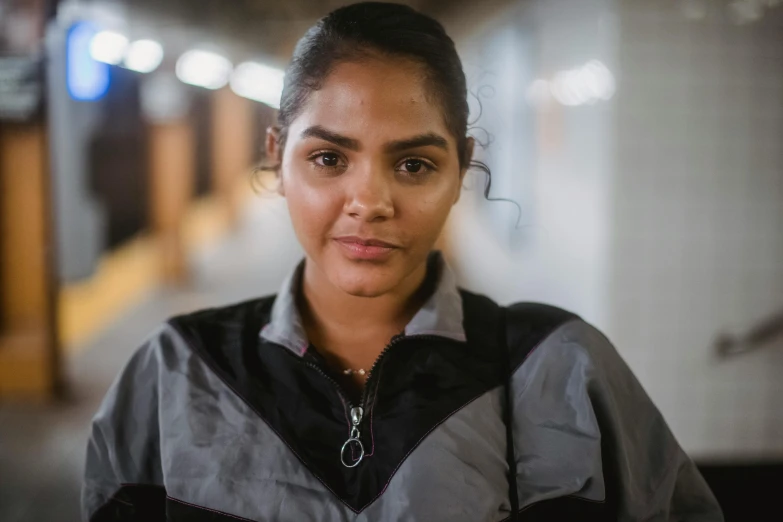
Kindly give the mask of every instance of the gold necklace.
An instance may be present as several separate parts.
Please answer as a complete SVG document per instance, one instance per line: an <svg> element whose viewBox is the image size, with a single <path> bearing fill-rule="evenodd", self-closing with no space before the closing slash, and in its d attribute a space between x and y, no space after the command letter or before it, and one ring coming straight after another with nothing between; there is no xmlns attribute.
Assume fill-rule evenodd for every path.
<svg viewBox="0 0 783 522"><path fill-rule="evenodd" d="M343 374L347 376L349 376L355 373L359 375L364 377L368 373L363 369L359 369L355 370L350 368L348 369L343 370Z"/></svg>

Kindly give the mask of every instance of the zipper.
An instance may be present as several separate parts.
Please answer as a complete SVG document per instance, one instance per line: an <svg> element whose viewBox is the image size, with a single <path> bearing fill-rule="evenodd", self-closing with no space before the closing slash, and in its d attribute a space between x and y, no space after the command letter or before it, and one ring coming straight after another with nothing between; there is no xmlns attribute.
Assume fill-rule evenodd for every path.
<svg viewBox="0 0 783 522"><path fill-rule="evenodd" d="M321 367L314 363L310 362L305 363L315 370L332 383L341 399L350 409L349 415L351 424L348 438L341 447L340 454L341 463L346 467L351 468L355 467L363 460L365 453L364 447L361 441L361 424L367 411L369 394L374 383L373 378L376 370L390 349L406 337L405 334L398 334L392 337L390 341L378 355L367 375L367 380L359 404L354 404L349 398L343 387L333 378L324 371ZM347 448L351 448L351 461L346 461L346 452ZM353 457L353 451L358 446L359 453L358 457ZM418 338L427 336L409 336Z"/></svg>

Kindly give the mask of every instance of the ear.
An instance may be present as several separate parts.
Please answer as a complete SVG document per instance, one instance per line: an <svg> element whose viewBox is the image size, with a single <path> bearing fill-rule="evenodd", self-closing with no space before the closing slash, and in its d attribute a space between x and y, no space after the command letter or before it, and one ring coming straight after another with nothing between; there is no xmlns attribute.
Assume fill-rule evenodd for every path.
<svg viewBox="0 0 783 522"><path fill-rule="evenodd" d="M280 161L280 144L279 146L280 130L278 126L271 126L266 128L266 138L265 145L267 160L271 161L276 163Z"/></svg>
<svg viewBox="0 0 783 522"><path fill-rule="evenodd" d="M285 196L279 166L282 160L282 152L280 144L280 128L277 126L271 126L266 129L265 147L267 160L277 166L275 170L278 180L277 191L281 196Z"/></svg>
<svg viewBox="0 0 783 522"><path fill-rule="evenodd" d="M467 137L466 139L465 156L463 166L460 170L459 179L459 185L457 193L454 202L455 205L459 200L462 190L462 184L467 171L469 167L470 162L473 156L475 144L475 139L472 137Z"/></svg>

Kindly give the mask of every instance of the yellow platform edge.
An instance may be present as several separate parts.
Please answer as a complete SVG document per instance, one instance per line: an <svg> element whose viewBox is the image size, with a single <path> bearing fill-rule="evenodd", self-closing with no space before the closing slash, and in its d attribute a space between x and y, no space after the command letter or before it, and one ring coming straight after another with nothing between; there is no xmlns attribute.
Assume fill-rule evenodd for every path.
<svg viewBox="0 0 783 522"><path fill-rule="evenodd" d="M69 355L76 353L98 334L132 308L140 303L162 284L159 259L154 237L147 233L142 233L101 257L94 274L89 279L61 286L58 296L58 332L64 354ZM193 201L183 224L183 239L186 251L190 254L213 244L226 234L230 226L227 211L213 195ZM248 189L243 192L242 204L255 195Z"/></svg>

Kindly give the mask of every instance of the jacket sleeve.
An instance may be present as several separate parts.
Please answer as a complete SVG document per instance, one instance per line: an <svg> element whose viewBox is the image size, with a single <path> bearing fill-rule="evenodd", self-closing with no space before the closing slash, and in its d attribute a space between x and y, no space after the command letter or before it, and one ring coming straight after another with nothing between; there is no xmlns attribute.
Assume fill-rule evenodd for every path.
<svg viewBox="0 0 783 522"><path fill-rule="evenodd" d="M697 468L679 445L662 416L631 371L606 337L582 319L574 319L560 326L538 345L514 375L514 441L521 501L526 500L530 504L552 505L555 497L569 500L554 503L561 506L569 502L578 504L577 510L592 509L603 514L595 519L629 522L633 521L680 522L721 522L723 518L719 505Z"/></svg>
<svg viewBox="0 0 783 522"><path fill-rule="evenodd" d="M158 356L161 334L156 334L138 349L112 384L92 422L87 449L85 473L82 490L82 518L83 522L123 521L148 521L165 520L165 492L162 478L159 443L158 400L159 363Z"/></svg>
<svg viewBox="0 0 783 522"><path fill-rule="evenodd" d="M603 470L607 485L607 496L614 501L619 520L645 520L710 522L723 520L722 512L714 496L693 462L682 449L659 411L632 372L605 336L585 323L585 344L594 362L592 378L588 383L588 394L591 399L603 441Z"/></svg>

